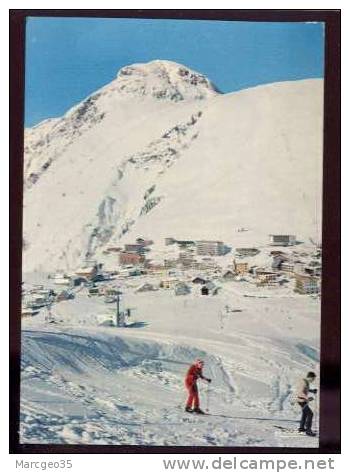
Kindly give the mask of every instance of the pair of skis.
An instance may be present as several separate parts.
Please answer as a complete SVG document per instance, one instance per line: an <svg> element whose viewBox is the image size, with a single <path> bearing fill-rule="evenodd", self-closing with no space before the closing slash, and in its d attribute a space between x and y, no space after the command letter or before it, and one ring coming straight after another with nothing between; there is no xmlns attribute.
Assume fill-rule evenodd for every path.
<svg viewBox="0 0 350 473"><path fill-rule="evenodd" d="M204 412L203 410L201 413L197 413L198 416L204 415L208 416L224 418L229 419L235 419L235 417L223 414L215 414L208 411ZM185 415L187 413L192 414L196 414L196 412L192 411L185 411Z"/></svg>
<svg viewBox="0 0 350 473"><path fill-rule="evenodd" d="M299 431L294 428L289 428L282 426L278 425L274 425L273 427L280 430L281 431L285 433L296 435L301 435L305 436L306 435L304 431ZM315 436L318 436L318 433L315 432Z"/></svg>
<svg viewBox="0 0 350 473"><path fill-rule="evenodd" d="M199 411L194 410L196 409L193 409L189 410L185 410L185 413L193 414L202 415L209 415L209 411L205 412L201 410Z"/></svg>

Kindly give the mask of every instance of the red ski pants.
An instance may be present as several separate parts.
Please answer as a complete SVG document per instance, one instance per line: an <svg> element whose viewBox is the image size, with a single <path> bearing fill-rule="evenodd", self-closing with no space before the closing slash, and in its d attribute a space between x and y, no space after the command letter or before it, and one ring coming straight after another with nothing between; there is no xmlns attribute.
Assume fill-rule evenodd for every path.
<svg viewBox="0 0 350 473"><path fill-rule="evenodd" d="M191 408L192 408L192 403L194 408L199 408L199 401L198 388L196 383L195 382L190 384L186 382L186 387L189 393L186 405L186 407Z"/></svg>

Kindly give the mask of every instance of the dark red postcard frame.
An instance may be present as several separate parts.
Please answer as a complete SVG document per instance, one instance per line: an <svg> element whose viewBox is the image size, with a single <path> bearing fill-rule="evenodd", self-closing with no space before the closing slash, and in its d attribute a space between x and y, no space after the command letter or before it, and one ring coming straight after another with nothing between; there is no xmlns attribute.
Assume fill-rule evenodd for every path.
<svg viewBox="0 0 350 473"><path fill-rule="evenodd" d="M10 405L10 453L72 454L81 453L161 453L219 453L223 454L250 453L340 453L340 296L340 86L340 10L260 10L10 10L10 249ZM269 21L287 22L320 21L325 23L325 63L323 197L323 278L321 312L321 357L320 444L318 448L233 447L127 446L19 444L20 365L21 343L21 276L23 165L24 89L25 22L28 16L45 17L86 17L215 20L236 21Z"/></svg>

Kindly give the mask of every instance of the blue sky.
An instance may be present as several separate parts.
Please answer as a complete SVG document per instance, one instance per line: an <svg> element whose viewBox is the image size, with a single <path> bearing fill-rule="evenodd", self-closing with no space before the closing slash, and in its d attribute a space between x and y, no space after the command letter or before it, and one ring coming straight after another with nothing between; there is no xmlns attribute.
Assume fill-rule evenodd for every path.
<svg viewBox="0 0 350 473"><path fill-rule="evenodd" d="M46 118L59 116L91 93L112 80L119 69L125 65L140 62L147 62L154 59L166 59L181 63L204 74L212 80L222 92L230 92L260 84L278 81L323 77L324 50L323 23L274 23L214 21L74 18L33 18L27 19L26 36L26 64L25 125L31 126Z"/></svg>

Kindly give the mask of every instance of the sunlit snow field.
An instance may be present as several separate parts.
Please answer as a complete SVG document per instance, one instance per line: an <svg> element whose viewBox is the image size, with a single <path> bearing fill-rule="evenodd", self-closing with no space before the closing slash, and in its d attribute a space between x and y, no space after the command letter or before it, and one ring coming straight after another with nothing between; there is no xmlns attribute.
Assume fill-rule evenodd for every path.
<svg viewBox="0 0 350 473"><path fill-rule="evenodd" d="M320 306L318 301L307 296L293 295L278 298L274 290L261 289L268 298L244 297L245 290L240 283L224 283L220 296L210 297L196 295L176 296L170 290L136 295L132 289L124 291L123 305L136 308L128 328L97 327L96 314L106 312L105 305L100 298L92 299L82 289L74 300L57 303L53 309L57 323L45 323L45 308L39 315L23 321L21 441L27 443L60 443L162 445L203 445L316 446L318 441L296 434L299 411L290 404L290 395L297 380L308 370L318 368ZM205 373L214 380L209 388L203 381L200 385L202 407L209 410L210 416L196 416L183 413L186 395L182 380L189 365L198 355L205 360ZM223 320L218 313L227 303L234 311Z"/></svg>

